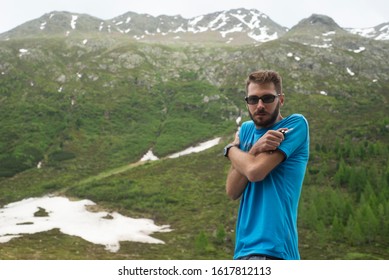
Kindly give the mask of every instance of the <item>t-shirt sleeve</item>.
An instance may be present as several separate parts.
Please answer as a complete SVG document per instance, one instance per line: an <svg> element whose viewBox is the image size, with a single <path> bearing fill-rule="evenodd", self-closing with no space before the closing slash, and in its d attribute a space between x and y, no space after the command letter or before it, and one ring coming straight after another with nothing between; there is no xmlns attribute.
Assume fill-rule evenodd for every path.
<svg viewBox="0 0 389 280"><path fill-rule="evenodd" d="M285 155L285 160L298 149L302 147L309 139L309 130L308 123L304 116L296 114L291 118L285 126L289 130L285 135L284 141L280 144L279 148Z"/></svg>

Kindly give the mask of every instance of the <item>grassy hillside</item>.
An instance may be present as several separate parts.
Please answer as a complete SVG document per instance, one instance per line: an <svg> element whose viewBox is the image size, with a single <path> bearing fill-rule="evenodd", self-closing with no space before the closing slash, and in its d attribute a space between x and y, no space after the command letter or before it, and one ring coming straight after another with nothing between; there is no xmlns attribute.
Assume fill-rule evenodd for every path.
<svg viewBox="0 0 389 280"><path fill-rule="evenodd" d="M230 140L236 127L235 120L240 113L247 119L244 102L244 79L248 72L260 68L273 68L283 74L286 103L282 110L284 116L293 113L303 113L310 123L311 155L301 200L299 225L301 254L303 259L388 259L389 207L388 203L389 167L387 160L389 151L388 82L387 61L381 59L384 42L359 54L338 47L332 50L314 49L303 44L279 40L260 45L236 48L216 46L152 45L119 41L91 40L85 45L74 39L68 41L53 38L49 40L25 40L0 42L0 87L0 206L25 198L51 193L93 200L103 209L134 217L154 219L157 224L170 224L173 232L154 235L167 243L160 245L123 242L119 253L111 253L82 239L61 234L57 230L22 237L0 245L0 259L231 259L233 251L235 219L239 201L229 201L223 190L229 164L221 154L222 147ZM222 136L221 144L205 152L174 159L167 159L128 168L128 164L136 162L151 148L156 155L162 157L199 142ZM347 66L356 72L352 77L346 70ZM40 161L43 168L36 168Z"/></svg>

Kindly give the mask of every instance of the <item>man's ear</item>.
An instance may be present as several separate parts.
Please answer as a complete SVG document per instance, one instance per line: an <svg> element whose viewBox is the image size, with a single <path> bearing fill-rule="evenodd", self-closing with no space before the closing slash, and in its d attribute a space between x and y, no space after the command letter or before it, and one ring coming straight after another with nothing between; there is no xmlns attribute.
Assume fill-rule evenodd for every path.
<svg viewBox="0 0 389 280"><path fill-rule="evenodd" d="M279 100L282 107L283 105L285 100L285 96L283 92L279 97Z"/></svg>

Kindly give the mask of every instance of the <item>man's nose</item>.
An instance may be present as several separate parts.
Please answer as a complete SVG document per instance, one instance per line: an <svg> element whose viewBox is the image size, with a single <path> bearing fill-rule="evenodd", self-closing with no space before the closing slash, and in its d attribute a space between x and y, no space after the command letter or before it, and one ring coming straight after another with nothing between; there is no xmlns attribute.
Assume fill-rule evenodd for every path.
<svg viewBox="0 0 389 280"><path fill-rule="evenodd" d="M259 99L257 104L257 108L264 108L265 106L264 102L261 100L263 99Z"/></svg>

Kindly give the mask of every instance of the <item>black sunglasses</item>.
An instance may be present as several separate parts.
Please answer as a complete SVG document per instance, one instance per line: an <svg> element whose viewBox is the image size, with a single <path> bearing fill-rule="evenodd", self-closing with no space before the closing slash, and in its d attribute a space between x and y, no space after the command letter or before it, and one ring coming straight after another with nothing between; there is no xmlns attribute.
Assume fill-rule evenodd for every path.
<svg viewBox="0 0 389 280"><path fill-rule="evenodd" d="M246 96L245 98L245 102L246 100L247 104L253 105L258 104L259 100L262 100L262 102L268 104L274 102L275 98L279 96L278 95L268 94L265 95L261 97L255 96Z"/></svg>

